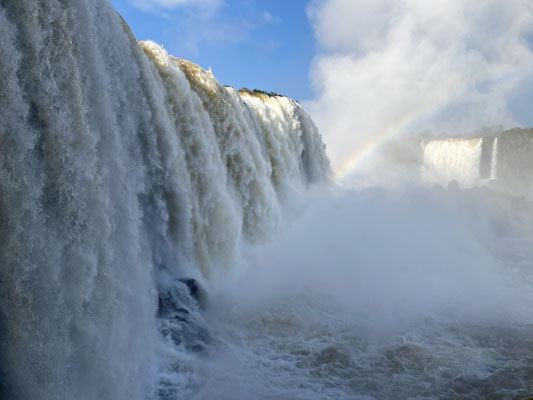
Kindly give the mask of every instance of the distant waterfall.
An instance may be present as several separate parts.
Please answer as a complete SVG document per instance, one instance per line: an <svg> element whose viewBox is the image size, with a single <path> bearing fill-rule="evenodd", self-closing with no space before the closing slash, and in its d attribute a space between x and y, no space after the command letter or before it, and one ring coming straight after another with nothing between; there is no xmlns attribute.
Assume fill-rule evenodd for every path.
<svg viewBox="0 0 533 400"><path fill-rule="evenodd" d="M512 193L530 196L533 192L533 129L524 129L516 128L502 132L499 136L485 136L473 139L461 138L432 139L427 138L422 141L423 162L421 168L423 182L431 184L438 184L445 185L454 180L462 187L470 187L489 184L494 188Z"/></svg>
<svg viewBox="0 0 533 400"><path fill-rule="evenodd" d="M498 165L497 161L498 157L498 138L496 137L493 142L492 150L491 154L490 173L490 179L494 180L497 179L498 175Z"/></svg>
<svg viewBox="0 0 533 400"><path fill-rule="evenodd" d="M473 186L480 177L480 167L482 151L482 139L443 139L441 140L431 140L425 146L423 152L423 162L422 177L427 182L445 184L453 180L457 181L461 186Z"/></svg>
<svg viewBox="0 0 533 400"><path fill-rule="evenodd" d="M283 199L292 192L329 179L329 165L322 140L310 118L297 102L284 98L242 96L234 90L220 85L208 71L168 55L162 48L148 41L139 46L107 0L19 0L0 3L0 194L0 397L12 399L70 399L142 399L150 396L157 379L157 348L160 342L156 319L158 286L163 276L178 278L186 274L202 279L232 266L242 243L264 241L280 222Z"/></svg>

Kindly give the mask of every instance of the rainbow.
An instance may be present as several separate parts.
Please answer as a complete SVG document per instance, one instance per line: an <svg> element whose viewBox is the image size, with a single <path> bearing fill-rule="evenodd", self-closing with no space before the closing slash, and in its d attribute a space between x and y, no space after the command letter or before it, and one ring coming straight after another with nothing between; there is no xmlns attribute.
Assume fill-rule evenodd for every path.
<svg viewBox="0 0 533 400"><path fill-rule="evenodd" d="M458 98L476 85L469 85L462 90L460 94L455 93L449 96L444 100L437 97L431 101L427 101L420 107L415 108L399 117L390 123L380 131L375 133L374 138L363 145L358 147L353 154L338 167L334 172L336 181L340 181L352 172L356 168L359 163L394 136L399 134L415 122L432 113L435 113L440 108L448 104L451 98ZM529 73L531 64L526 60L517 65L502 68L489 77L484 81L494 84L501 84L506 81L518 80Z"/></svg>
<svg viewBox="0 0 533 400"><path fill-rule="evenodd" d="M367 142L363 145L358 147L352 155L336 169L335 174L336 181L340 181L356 168L359 163L394 136L405 130L410 125L417 120L435 110L436 106L435 104L428 103L421 109L416 109L404 114L390 123L383 129L375 134L372 140Z"/></svg>

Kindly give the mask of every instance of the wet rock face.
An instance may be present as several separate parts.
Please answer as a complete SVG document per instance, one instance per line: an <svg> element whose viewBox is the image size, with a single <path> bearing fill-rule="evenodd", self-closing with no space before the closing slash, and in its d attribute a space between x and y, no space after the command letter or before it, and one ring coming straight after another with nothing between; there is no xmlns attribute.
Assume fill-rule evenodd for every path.
<svg viewBox="0 0 533 400"><path fill-rule="evenodd" d="M4 352L8 345L7 334L7 319L5 315L0 311L0 399L8 399L13 397L10 394L7 373L5 369L7 362L3 357Z"/></svg>
<svg viewBox="0 0 533 400"><path fill-rule="evenodd" d="M158 309L157 315L160 321L160 332L164 338L170 340L177 346L183 346L187 351L200 352L204 350L210 341L210 336L202 316L201 310L205 308L206 298L206 294L196 280L192 279L178 279L171 285L159 288Z"/></svg>
<svg viewBox="0 0 533 400"><path fill-rule="evenodd" d="M183 283L188 287L189 293L196 301L201 309L205 309L207 300L207 295L205 291L198 283L195 279L189 279L179 279L178 281Z"/></svg>

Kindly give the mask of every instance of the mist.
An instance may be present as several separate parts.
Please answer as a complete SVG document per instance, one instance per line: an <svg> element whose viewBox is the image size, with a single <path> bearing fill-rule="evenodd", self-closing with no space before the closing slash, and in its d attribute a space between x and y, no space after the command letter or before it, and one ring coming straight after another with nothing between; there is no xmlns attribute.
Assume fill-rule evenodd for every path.
<svg viewBox="0 0 533 400"><path fill-rule="evenodd" d="M354 318L365 317L385 331L394 331L396 324L411 323L422 318L444 315L482 319L530 321L533 297L530 286L533 276L521 263L533 254L526 244L532 242L531 203L489 189L453 190L438 187L428 188L411 186L396 190L378 188L361 190L336 190L316 199L269 244L253 250L243 262L246 266L228 287L241 304L253 309L271 301L285 301L306 293L334 298L353 312Z"/></svg>
<svg viewBox="0 0 533 400"><path fill-rule="evenodd" d="M531 350L530 336L532 323L533 293L530 288L533 278L530 267L532 235L531 203L484 188L466 190L409 186L399 189L334 190L315 196L269 245L248 249L239 267L213 293L217 300L211 307L208 319L221 338L217 354L206 363L207 383L197 398L243 399L255 395L265 399L269 396L303 398L407 398L416 394L424 398L465 395L469 399L483 398L486 394L499 393L502 397L525 394L531 383L526 360ZM523 363L524 367L518 370L507 369ZM494 378L501 375L508 386Z"/></svg>
<svg viewBox="0 0 533 400"><path fill-rule="evenodd" d="M305 104L325 139L334 170L341 176L353 168L357 162L389 138L397 138L413 132L428 131L453 133L474 131L484 126L502 125L506 128L533 125L532 104L529 94L533 88L533 48L531 37L533 30L533 6L528 1L512 0L507 2L462 0L428 2L413 0L389 1L315 0L308 6L308 14L314 25L319 52L314 61L310 76L318 97Z"/></svg>

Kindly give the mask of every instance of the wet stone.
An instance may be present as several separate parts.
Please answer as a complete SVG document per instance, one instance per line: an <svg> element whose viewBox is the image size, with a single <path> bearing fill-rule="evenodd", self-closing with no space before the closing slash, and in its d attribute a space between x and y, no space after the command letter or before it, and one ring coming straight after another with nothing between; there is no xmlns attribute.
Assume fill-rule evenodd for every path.
<svg viewBox="0 0 533 400"><path fill-rule="evenodd" d="M163 337L169 339L177 346L182 347L191 352L201 352L205 350L210 340L210 336L203 319L202 312L206 297L205 293L195 279L178 279L171 285L159 288L158 309L157 315L160 321L160 332Z"/></svg>

